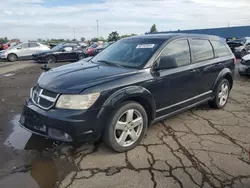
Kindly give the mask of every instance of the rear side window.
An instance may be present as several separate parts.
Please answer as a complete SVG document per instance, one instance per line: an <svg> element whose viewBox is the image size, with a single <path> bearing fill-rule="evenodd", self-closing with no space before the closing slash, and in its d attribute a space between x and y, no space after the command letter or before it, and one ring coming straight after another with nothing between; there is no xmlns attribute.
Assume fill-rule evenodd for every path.
<svg viewBox="0 0 250 188"><path fill-rule="evenodd" d="M216 58L217 57L221 57L229 55L231 55L231 51L230 50L227 46L226 44L221 41L211 41L212 44L214 48Z"/></svg>
<svg viewBox="0 0 250 188"><path fill-rule="evenodd" d="M29 47L37 47L40 46L36 43L29 43Z"/></svg>
<svg viewBox="0 0 250 188"><path fill-rule="evenodd" d="M189 45L187 40L177 40L179 41L174 41L169 43L163 51L161 55L162 56L170 56L174 58L179 67L182 66L187 65L191 63L190 56L190 52Z"/></svg>
<svg viewBox="0 0 250 188"><path fill-rule="evenodd" d="M190 39L190 44L191 50L193 54L193 62L196 62L208 60L214 58L213 49L209 41L208 40L198 39L192 39L191 41Z"/></svg>

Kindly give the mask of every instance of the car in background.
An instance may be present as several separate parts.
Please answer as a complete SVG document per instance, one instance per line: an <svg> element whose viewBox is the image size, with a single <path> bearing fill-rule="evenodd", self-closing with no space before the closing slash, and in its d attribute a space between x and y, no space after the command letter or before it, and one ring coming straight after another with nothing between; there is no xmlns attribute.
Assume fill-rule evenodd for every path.
<svg viewBox="0 0 250 188"><path fill-rule="evenodd" d="M49 49L49 47L38 42L24 42L26 43L22 43L15 46L13 46L6 50L2 51L2 52L0 55L0 59L6 59L9 61L13 62L17 60L27 60L32 59L32 54L39 52L46 51L50 50Z"/></svg>
<svg viewBox="0 0 250 188"><path fill-rule="evenodd" d="M87 50L83 48L80 45L67 43L66 44L62 43L64 44L60 44L48 51L43 52L34 54L31 56L33 57L32 59L37 62L42 62L53 63L63 61L77 61L87 57Z"/></svg>
<svg viewBox="0 0 250 188"><path fill-rule="evenodd" d="M241 61L239 65L238 71L241 76L250 75L250 54L249 54L245 56L244 56Z"/></svg>
<svg viewBox="0 0 250 188"><path fill-rule="evenodd" d="M243 38L231 40L228 40L227 43L229 46L231 50L237 58L241 58L248 54L250 51L250 37L245 37Z"/></svg>
<svg viewBox="0 0 250 188"><path fill-rule="evenodd" d="M98 54L99 53L112 44L114 43L112 42L107 42L105 43L104 43L99 46L93 50L92 56L94 56Z"/></svg>
<svg viewBox="0 0 250 188"><path fill-rule="evenodd" d="M14 40L11 40L8 42L4 44L1 44L0 49L1 50L6 50L11 47L14 46L15 46L20 43L20 41L16 39L12 39Z"/></svg>
<svg viewBox="0 0 250 188"><path fill-rule="evenodd" d="M98 43L94 43L92 44L87 48L88 52L88 56L93 56L93 52L95 48L96 49L99 45L100 46Z"/></svg>

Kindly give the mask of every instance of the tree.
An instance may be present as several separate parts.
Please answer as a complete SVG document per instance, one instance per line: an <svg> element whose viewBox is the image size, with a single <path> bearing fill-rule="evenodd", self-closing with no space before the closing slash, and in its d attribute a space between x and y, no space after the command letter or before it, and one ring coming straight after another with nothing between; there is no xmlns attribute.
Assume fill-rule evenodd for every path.
<svg viewBox="0 0 250 188"><path fill-rule="evenodd" d="M120 39L118 38L120 38L118 33L116 32L118 31L114 31L110 33L108 37L108 41L116 41Z"/></svg>
<svg viewBox="0 0 250 188"><path fill-rule="evenodd" d="M129 37L133 36L137 36L138 35L133 33L131 34L127 34L123 35L119 38L122 38L120 39Z"/></svg>
<svg viewBox="0 0 250 188"><path fill-rule="evenodd" d="M150 29L150 33L157 32L157 29L155 24L154 23Z"/></svg>
<svg viewBox="0 0 250 188"><path fill-rule="evenodd" d="M83 37L81 37L81 41L84 42L85 40L85 38Z"/></svg>

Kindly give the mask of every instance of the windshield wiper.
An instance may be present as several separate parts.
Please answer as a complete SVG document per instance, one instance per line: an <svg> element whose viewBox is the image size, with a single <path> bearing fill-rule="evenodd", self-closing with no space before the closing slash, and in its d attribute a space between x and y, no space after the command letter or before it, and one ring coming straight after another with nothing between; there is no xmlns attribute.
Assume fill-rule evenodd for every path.
<svg viewBox="0 0 250 188"><path fill-rule="evenodd" d="M97 62L105 63L106 64L111 66L124 67L122 65L112 62L104 60L98 60Z"/></svg>

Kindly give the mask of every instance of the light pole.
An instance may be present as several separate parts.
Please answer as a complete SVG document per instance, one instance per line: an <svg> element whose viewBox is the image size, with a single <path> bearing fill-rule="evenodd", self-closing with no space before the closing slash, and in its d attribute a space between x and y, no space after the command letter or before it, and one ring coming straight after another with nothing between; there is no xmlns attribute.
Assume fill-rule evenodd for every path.
<svg viewBox="0 0 250 188"><path fill-rule="evenodd" d="M73 29L74 37L74 39L76 39L75 36L75 29Z"/></svg>
<svg viewBox="0 0 250 188"><path fill-rule="evenodd" d="M99 25L99 20L95 20L97 21L97 37L99 40L99 26L98 23Z"/></svg>

